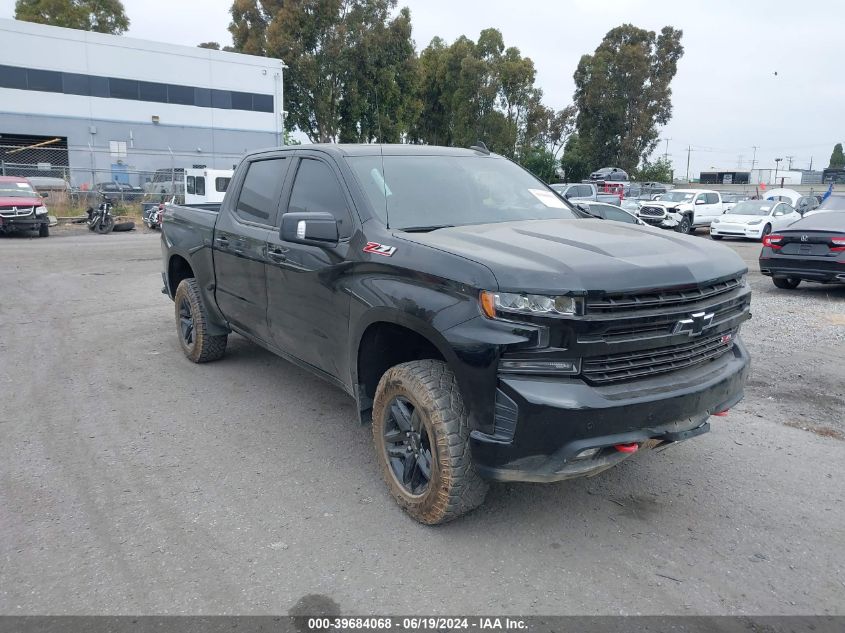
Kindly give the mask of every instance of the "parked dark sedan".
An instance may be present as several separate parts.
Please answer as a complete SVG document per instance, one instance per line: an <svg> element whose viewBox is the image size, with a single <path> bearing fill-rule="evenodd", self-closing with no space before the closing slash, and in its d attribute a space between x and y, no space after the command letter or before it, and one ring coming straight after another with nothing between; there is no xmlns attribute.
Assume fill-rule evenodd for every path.
<svg viewBox="0 0 845 633"><path fill-rule="evenodd" d="M761 273L770 277L778 288L795 289L803 280L824 283L845 283L845 210L816 213L806 217L792 224L787 228L765 236L759 262ZM845 209L845 196L836 196L842 199L842 208Z"/></svg>

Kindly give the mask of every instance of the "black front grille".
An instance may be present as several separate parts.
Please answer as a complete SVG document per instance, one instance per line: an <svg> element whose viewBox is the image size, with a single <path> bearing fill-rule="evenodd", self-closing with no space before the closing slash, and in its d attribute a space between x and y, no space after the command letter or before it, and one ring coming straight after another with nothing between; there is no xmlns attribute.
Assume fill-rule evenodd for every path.
<svg viewBox="0 0 845 633"><path fill-rule="evenodd" d="M644 206L639 209L639 215L642 216L654 217L658 217L662 218L665 214L664 209L657 207Z"/></svg>
<svg viewBox="0 0 845 633"><path fill-rule="evenodd" d="M735 330L697 339L689 343L643 351L628 352L584 359L582 373L585 379L594 384L604 384L639 378L679 370L713 360L728 352L734 346Z"/></svg>
<svg viewBox="0 0 845 633"><path fill-rule="evenodd" d="M728 293L740 287L741 283L740 279L736 278L691 289L677 290L666 290L647 293L607 295L600 298L588 299L586 305L587 313L599 314L641 310L665 307L677 307L696 303L700 301Z"/></svg>

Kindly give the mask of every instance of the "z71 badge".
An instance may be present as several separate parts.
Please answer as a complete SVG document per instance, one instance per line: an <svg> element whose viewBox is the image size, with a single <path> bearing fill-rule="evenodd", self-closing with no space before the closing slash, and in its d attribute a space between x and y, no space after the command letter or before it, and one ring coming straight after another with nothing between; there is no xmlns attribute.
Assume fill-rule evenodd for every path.
<svg viewBox="0 0 845 633"><path fill-rule="evenodd" d="M396 247L390 246L385 245L374 242L368 242L363 250L364 252L376 254L388 257L392 256L396 251Z"/></svg>

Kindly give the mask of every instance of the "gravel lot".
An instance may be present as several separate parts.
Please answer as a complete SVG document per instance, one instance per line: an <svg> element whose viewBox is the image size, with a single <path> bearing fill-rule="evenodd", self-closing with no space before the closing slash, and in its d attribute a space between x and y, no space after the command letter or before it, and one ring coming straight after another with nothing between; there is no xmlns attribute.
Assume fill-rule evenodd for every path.
<svg viewBox="0 0 845 633"><path fill-rule="evenodd" d="M435 529L414 524L389 498L374 461L369 429L356 425L352 401L339 391L234 335L224 361L197 367L182 357L174 333L171 302L160 294L158 234L139 233L103 236L66 228L48 239L0 238L0 321L4 335L0 340L0 614L146 614L285 613L302 601L335 606L345 613L680 614L845 614L845 412L845 289L810 286L782 292L756 272L757 244L729 244L746 259L752 272L754 318L743 329L755 363L745 400L726 418L715 418L712 433L666 450L646 452L597 477L551 485L495 484L480 511Z"/></svg>

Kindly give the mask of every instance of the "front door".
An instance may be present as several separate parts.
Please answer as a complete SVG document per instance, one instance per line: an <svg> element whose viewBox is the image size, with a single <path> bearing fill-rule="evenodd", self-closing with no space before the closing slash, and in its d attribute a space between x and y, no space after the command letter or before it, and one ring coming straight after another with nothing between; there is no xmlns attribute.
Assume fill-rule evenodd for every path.
<svg viewBox="0 0 845 633"><path fill-rule="evenodd" d="M347 258L352 227L351 201L334 168L315 154L300 158L287 203L282 209L290 212L319 211L332 213L338 221L340 240L336 246L313 246L282 241L278 230L269 237L267 247L268 326L273 340L281 350L333 376L345 381L348 377L348 335L350 296L342 287L342 279L348 268Z"/></svg>

